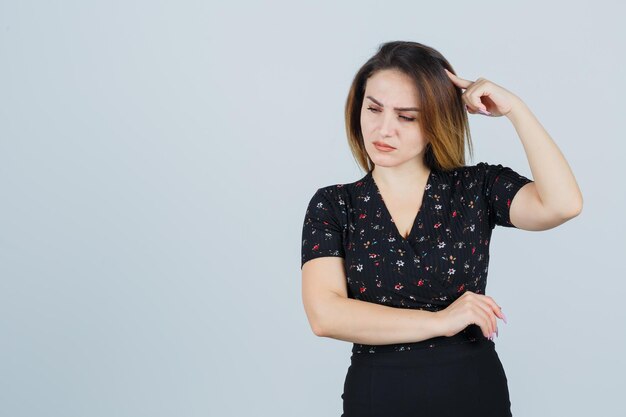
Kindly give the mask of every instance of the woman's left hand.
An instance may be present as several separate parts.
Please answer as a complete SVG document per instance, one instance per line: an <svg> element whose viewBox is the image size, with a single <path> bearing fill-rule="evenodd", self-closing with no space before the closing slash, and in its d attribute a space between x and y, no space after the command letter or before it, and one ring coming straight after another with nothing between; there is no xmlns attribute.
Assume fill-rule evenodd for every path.
<svg viewBox="0 0 626 417"><path fill-rule="evenodd" d="M472 114L479 113L495 117L506 115L511 111L513 106L520 99L516 95L489 80L483 78L479 78L474 82L463 79L450 72L444 68L448 76L456 86L466 89L462 96L463 100L466 104L467 111Z"/></svg>

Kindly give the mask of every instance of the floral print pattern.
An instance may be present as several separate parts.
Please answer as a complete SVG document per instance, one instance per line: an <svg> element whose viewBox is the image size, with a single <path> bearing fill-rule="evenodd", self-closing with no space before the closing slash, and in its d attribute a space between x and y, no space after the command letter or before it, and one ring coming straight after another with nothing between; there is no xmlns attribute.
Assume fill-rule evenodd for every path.
<svg viewBox="0 0 626 417"><path fill-rule="evenodd" d="M484 294L486 288L491 236L494 226L515 227L510 220L510 205L517 191L532 180L500 164L496 165L482 162L472 166L466 166L447 171L432 169L425 187L421 205L407 238L400 234L387 208L370 171L362 178L352 183L330 185L318 189L310 200L305 215L302 232L301 265L314 258L331 256L343 258L349 298L401 308L409 308L437 311L444 309L466 291ZM470 325L463 331L467 338L453 338L439 337L420 342L385 345L373 345L353 344L353 353L396 351L441 344L473 341L477 337L484 337L476 325Z"/></svg>

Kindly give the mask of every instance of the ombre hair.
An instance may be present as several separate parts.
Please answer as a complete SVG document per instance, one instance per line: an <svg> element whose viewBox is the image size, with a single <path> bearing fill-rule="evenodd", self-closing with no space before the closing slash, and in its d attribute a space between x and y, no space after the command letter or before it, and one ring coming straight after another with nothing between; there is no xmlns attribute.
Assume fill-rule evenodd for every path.
<svg viewBox="0 0 626 417"><path fill-rule="evenodd" d="M393 41L381 45L376 53L358 71L350 88L345 109L346 132L351 151L357 162L368 173L375 167L366 151L360 123L361 112L367 79L379 71L388 69L401 71L412 79L417 90L420 104L417 120L428 142L424 156L424 162L430 169L447 170L465 166L465 139L467 139L470 156L473 160L473 149L466 108L462 98L463 90L452 83L444 69L456 74L449 62L436 50L420 43L405 41Z"/></svg>

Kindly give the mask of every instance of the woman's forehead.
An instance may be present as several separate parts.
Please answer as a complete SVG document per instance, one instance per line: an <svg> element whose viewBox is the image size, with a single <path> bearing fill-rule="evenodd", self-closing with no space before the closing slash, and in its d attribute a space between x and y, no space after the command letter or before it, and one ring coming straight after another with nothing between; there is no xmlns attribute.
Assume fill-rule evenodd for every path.
<svg viewBox="0 0 626 417"><path fill-rule="evenodd" d="M398 71L383 70L385 71L380 71L369 78L366 84L365 96L373 98L383 106L398 107L413 107L418 104L418 93L413 81L409 76Z"/></svg>

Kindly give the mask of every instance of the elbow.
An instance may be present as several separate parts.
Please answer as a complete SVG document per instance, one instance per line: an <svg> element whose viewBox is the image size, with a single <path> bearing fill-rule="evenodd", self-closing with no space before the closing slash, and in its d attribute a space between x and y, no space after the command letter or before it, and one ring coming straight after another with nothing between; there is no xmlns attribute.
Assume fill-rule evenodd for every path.
<svg viewBox="0 0 626 417"><path fill-rule="evenodd" d="M311 322L311 327L312 331L316 336L321 337L329 337L329 333L328 328L324 323L323 321L319 320L314 320L316 321Z"/></svg>
<svg viewBox="0 0 626 417"><path fill-rule="evenodd" d="M319 337L332 337L333 333L330 325L334 322L331 320L329 320L329 316L328 305L324 305L319 308L314 314L314 319L312 320L311 327L314 334Z"/></svg>
<svg viewBox="0 0 626 417"><path fill-rule="evenodd" d="M582 211L583 206L583 202L582 195L579 193L577 197L569 202L565 205L563 205L557 209L555 207L551 210L553 218L558 219L562 223L572 219L578 216Z"/></svg>
<svg viewBox="0 0 626 417"><path fill-rule="evenodd" d="M322 308L318 306L318 307L311 309L308 313L308 318L310 327L315 336L322 337L326 337L328 333L327 332L327 327L323 318L323 315L320 310Z"/></svg>
<svg viewBox="0 0 626 417"><path fill-rule="evenodd" d="M579 215L582 211L583 207L583 197L581 192L579 190L578 197L575 204L574 203L573 217L575 217Z"/></svg>
<svg viewBox="0 0 626 417"><path fill-rule="evenodd" d="M315 335L316 336L321 337L325 337L325 333L322 326L318 323L312 323L311 326L312 331Z"/></svg>
<svg viewBox="0 0 626 417"><path fill-rule="evenodd" d="M583 205L582 196L578 201L570 206L569 210L565 211L562 216L565 220L569 220L580 215L582 211Z"/></svg>
<svg viewBox="0 0 626 417"><path fill-rule="evenodd" d="M319 337L333 337L333 331L332 327L336 321L332 319L335 314L337 300L342 298L333 293L330 293L326 296L318 297L315 301L309 300L309 302L305 303L305 308L310 327L314 334Z"/></svg>
<svg viewBox="0 0 626 417"><path fill-rule="evenodd" d="M577 216L582 212L583 206L583 199L581 194L577 205L577 210L575 214L575 216Z"/></svg>

